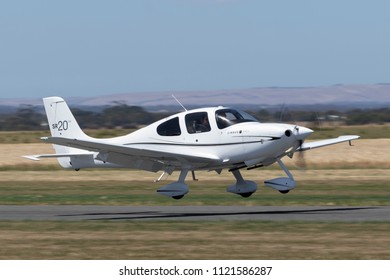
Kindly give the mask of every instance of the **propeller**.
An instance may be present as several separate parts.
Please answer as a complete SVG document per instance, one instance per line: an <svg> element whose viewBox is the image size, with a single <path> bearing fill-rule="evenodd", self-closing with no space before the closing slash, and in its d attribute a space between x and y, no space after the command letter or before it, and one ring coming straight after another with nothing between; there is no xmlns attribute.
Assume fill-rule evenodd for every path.
<svg viewBox="0 0 390 280"><path fill-rule="evenodd" d="M287 155L291 158L293 158L293 156L297 151L297 155L296 160L294 164L300 169L305 169L307 165L306 164L305 155L304 151L299 150L303 144L305 139L313 132L312 130L302 126L295 125L294 130L293 128L293 133L296 138L296 142L293 148L289 151ZM288 110L288 107L283 104L281 108L279 119L281 123L283 119L287 114L291 119L291 116ZM319 120L318 116L317 119Z"/></svg>
<svg viewBox="0 0 390 280"><path fill-rule="evenodd" d="M291 158L297 151L297 161L295 162L296 166L300 169L305 169L307 165L306 164L305 155L304 151L300 150L303 144L305 139L308 135L312 133L312 130L309 129L304 127L299 127L297 124L294 128L294 134L297 139L297 141L292 151Z"/></svg>
<svg viewBox="0 0 390 280"><path fill-rule="evenodd" d="M305 159L304 152L299 150L301 146L304 142L303 140L298 140L294 146L287 154L292 160L296 152L297 154L295 164L299 169L303 169L306 168L306 163Z"/></svg>
<svg viewBox="0 0 390 280"><path fill-rule="evenodd" d="M303 151L298 151L296 165L299 169L306 169L306 167L305 152ZM299 144L298 148L300 148L302 145L304 141L303 140L299 140Z"/></svg>

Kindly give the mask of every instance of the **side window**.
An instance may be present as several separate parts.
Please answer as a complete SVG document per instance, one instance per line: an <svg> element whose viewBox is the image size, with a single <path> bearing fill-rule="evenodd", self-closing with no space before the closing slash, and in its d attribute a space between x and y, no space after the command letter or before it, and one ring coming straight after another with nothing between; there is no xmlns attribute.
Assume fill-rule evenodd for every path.
<svg viewBox="0 0 390 280"><path fill-rule="evenodd" d="M186 115L185 117L185 121L188 133L192 134L194 133L198 133L207 132L211 130L208 117L207 112L199 112L197 113L191 113Z"/></svg>
<svg viewBox="0 0 390 280"><path fill-rule="evenodd" d="M172 119L171 119L161 124L157 127L157 133L162 136L177 136L181 135L181 132L179 122L179 118L177 117Z"/></svg>

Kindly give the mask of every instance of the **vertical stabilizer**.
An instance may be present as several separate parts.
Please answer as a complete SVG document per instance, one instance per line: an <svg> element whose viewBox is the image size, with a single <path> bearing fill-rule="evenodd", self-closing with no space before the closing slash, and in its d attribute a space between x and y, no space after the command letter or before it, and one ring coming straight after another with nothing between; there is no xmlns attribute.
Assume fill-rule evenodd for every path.
<svg viewBox="0 0 390 280"><path fill-rule="evenodd" d="M79 138L88 138L81 129L69 108L66 102L60 97L48 97L43 99L43 101L49 125L52 137Z"/></svg>
<svg viewBox="0 0 390 280"><path fill-rule="evenodd" d="M90 138L83 132L77 122L64 99L60 97L48 97L43 99L44 105L52 137L60 137L76 139L86 139ZM87 151L58 145L53 145L54 148L57 154L78 153L82 153ZM58 157L58 163L65 168L71 168L72 163L68 158L64 157Z"/></svg>

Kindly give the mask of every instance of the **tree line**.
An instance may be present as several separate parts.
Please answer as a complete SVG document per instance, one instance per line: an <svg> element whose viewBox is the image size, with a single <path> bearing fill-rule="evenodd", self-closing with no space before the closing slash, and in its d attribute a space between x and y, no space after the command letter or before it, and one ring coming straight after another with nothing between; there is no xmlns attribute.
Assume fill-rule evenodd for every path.
<svg viewBox="0 0 390 280"><path fill-rule="evenodd" d="M320 112L301 110L289 110L285 109L281 110L262 109L257 111L247 111L262 122L310 122L314 123L327 122L336 122L348 125L379 124L390 123L390 108L381 108L379 109L356 109L344 111L331 110ZM72 109L73 114L83 129L99 129L103 128L108 129L117 128L132 129L152 123L160 119L177 112L148 112L144 108L137 106L131 106L124 104L116 104L99 111L92 111L84 109ZM46 116L39 108L32 106L21 106L16 112L10 113L0 113L0 131L8 131L43 130L48 129Z"/></svg>

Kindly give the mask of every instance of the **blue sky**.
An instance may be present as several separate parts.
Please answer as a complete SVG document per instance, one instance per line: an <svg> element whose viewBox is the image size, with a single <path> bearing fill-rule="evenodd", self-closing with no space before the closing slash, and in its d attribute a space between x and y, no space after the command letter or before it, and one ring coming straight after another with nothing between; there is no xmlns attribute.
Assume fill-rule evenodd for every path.
<svg viewBox="0 0 390 280"><path fill-rule="evenodd" d="M133 92L232 89L277 86L323 86L335 84L369 84L390 82L390 1L314 0L168 0L100 1L96 0L74 1L15 0L11 1L0 1L0 98L27 97L40 97L53 95L68 96L87 96Z"/></svg>

